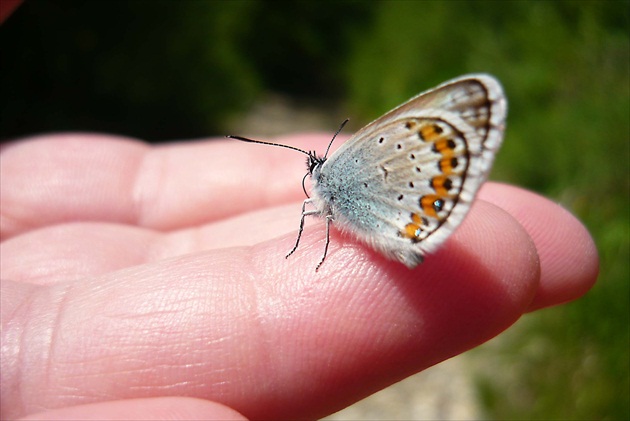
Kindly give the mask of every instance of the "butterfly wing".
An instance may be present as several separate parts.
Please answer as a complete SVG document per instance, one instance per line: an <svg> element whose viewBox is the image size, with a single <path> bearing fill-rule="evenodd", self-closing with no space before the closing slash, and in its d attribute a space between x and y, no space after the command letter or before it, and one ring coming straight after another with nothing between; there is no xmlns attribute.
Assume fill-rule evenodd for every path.
<svg viewBox="0 0 630 421"><path fill-rule="evenodd" d="M445 82L437 87L421 93L372 122L359 131L341 147L349 147L365 138L368 133L372 134L379 131L383 123L407 117L417 117L419 111L439 113L450 112L462 119L469 126L474 128L482 140L481 144L488 149L497 151L501 144L507 111L507 104L503 90L499 82L494 77L484 74L470 74ZM490 133L493 128L497 129L499 133Z"/></svg>
<svg viewBox="0 0 630 421"><path fill-rule="evenodd" d="M323 164L319 172L313 174L314 197L322 203L334 219L337 227L350 232L382 253L411 267L421 262L424 255L437 249L462 222L480 186L486 179L497 151L502 141L507 109L505 97L498 81L487 75L468 75L445 83L432 90L420 94L361 129Z"/></svg>

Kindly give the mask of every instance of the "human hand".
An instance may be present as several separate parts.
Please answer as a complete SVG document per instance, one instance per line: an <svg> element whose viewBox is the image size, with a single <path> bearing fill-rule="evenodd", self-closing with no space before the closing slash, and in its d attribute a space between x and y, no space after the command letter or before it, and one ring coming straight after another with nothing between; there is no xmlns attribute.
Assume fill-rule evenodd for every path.
<svg viewBox="0 0 630 421"><path fill-rule="evenodd" d="M511 325L525 312L573 300L586 292L596 280L598 266L596 250L586 229L564 209L537 195L512 186L486 182L464 223L442 248L414 270L386 259L333 229L326 263L315 273L325 243L323 221L307 224L298 250L288 260L283 257L294 244L302 199L303 158L288 150L221 140L150 147L142 143L110 136L75 134L41 137L4 146L1 154L2 418L31 415L39 419L85 418L238 418L227 406L250 418L314 418L329 414L390 384L489 340ZM302 135L280 141L306 149L324 149L329 135Z"/></svg>

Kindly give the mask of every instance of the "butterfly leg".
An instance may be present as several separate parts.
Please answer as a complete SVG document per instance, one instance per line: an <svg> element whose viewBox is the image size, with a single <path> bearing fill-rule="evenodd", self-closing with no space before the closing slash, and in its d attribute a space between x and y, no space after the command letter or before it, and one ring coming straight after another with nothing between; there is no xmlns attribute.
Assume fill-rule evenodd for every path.
<svg viewBox="0 0 630 421"><path fill-rule="evenodd" d="M330 225L333 220L333 216L331 215L327 215L326 218L326 239L324 253L321 260L316 267L315 271L317 272L320 267L323 263L327 255L327 253L330 241L329 237L329 233Z"/></svg>
<svg viewBox="0 0 630 421"><path fill-rule="evenodd" d="M298 234L295 245L289 253L284 257L287 258L295 252L298 247L300 241L304 226L305 217L310 215L314 215L319 213L317 210L305 211L306 204L312 202L309 198L302 203L301 219Z"/></svg>

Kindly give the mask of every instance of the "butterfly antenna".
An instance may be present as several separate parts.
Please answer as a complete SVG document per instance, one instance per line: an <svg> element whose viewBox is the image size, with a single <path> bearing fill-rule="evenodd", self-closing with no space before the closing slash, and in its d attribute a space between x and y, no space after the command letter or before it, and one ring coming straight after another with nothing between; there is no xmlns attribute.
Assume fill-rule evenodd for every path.
<svg viewBox="0 0 630 421"><path fill-rule="evenodd" d="M336 137L341 131L348 122L349 120L348 118L344 120L337 131L334 135L329 144L325 154L324 153L324 158L326 158L328 154L330 148Z"/></svg>
<svg viewBox="0 0 630 421"><path fill-rule="evenodd" d="M256 140L251 139L239 136L227 135L226 138L230 138L246 142L253 143L275 146L281 147L294 150L302 153L306 155L310 155L309 154L308 152L293 146L276 143Z"/></svg>

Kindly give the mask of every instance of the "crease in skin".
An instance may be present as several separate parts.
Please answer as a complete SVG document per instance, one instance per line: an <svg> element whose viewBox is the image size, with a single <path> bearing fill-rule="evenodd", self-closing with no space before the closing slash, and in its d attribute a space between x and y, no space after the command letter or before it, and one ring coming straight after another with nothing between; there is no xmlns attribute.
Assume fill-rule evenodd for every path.
<svg viewBox="0 0 630 421"><path fill-rule="evenodd" d="M33 285L22 285L2 278L2 306L1 355L0 364L2 375L2 386L1 390L2 402L11 402L11 405L16 407L18 411L24 411L25 406L22 399L21 367L24 367L24 326L21 322L23 312L28 314L29 300L17 299L13 293L23 287L32 290L38 288ZM1 406L2 420L7 418L6 404ZM32 293L28 290L27 297L32 297Z"/></svg>
<svg viewBox="0 0 630 421"><path fill-rule="evenodd" d="M45 405L39 398L46 399L26 391L33 389L44 388L48 382L34 384L28 379L37 379L43 371L44 378L48 378L50 371L50 357L52 348L54 325L57 318L50 313L40 313L40 307L56 307L59 300L49 298L55 295L50 292L49 287L10 281L3 278L2 286L2 399L4 403L11 402L11 408L8 412L3 404L3 417L13 417L11 413L22 413L33 404L38 405ZM28 400L29 396L33 401Z"/></svg>
<svg viewBox="0 0 630 421"><path fill-rule="evenodd" d="M43 335L39 332L37 336L38 345L44 353L40 356L41 362L45 362L44 373L44 387L56 384L55 374L52 366L57 363L56 352L59 348L61 330L58 328L64 325L64 315L68 305L71 301L71 294L74 288L72 284L62 284L58 285L41 286L38 291L38 295L37 300L43 303L44 308L48 307L48 314L51 318L48 326L43 328L47 334ZM41 322L40 318L34 318L35 321ZM31 401L30 405L36 405L37 403ZM42 329L41 324L35 328ZM29 348L34 345L31 341ZM31 397L38 399L35 395Z"/></svg>
<svg viewBox="0 0 630 421"><path fill-rule="evenodd" d="M156 149L147 149L140 160L134 174L131 191L131 195L133 206L134 219L139 226L144 226L151 227L155 218L152 211L161 208L161 204L158 199L160 198L160 186L166 185L165 180L169 180L166 174L166 155L161 147Z"/></svg>

